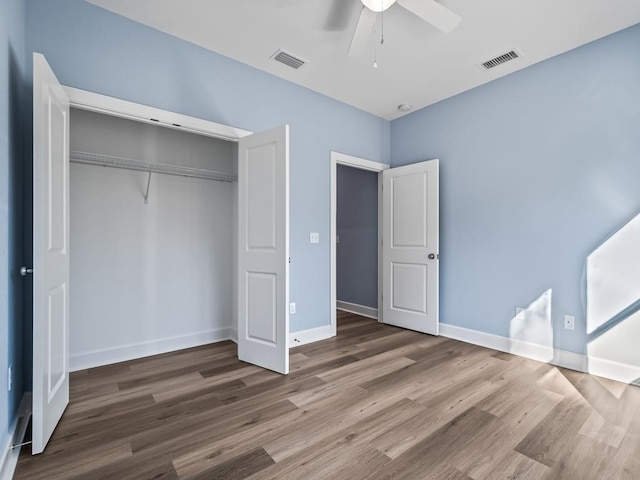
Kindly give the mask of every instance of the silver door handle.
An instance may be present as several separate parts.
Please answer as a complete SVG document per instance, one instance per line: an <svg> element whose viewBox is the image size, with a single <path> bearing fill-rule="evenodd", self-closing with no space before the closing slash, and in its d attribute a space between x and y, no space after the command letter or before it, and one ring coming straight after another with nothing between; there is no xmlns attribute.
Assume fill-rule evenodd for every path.
<svg viewBox="0 0 640 480"><path fill-rule="evenodd" d="M429 260L430 259L435 259L435 254L431 253L428 255Z"/></svg>
<svg viewBox="0 0 640 480"><path fill-rule="evenodd" d="M25 267L27 266L22 266L20 269L20 275L22 276L26 276L33 273L33 268Z"/></svg>

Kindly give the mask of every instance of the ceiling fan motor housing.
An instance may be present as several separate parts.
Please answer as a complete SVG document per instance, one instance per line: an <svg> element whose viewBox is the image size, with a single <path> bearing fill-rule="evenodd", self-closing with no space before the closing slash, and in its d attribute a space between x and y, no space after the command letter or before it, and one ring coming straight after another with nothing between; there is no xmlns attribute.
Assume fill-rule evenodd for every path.
<svg viewBox="0 0 640 480"><path fill-rule="evenodd" d="M375 12L380 12L385 10L392 6L397 0L361 0L364 6L371 10Z"/></svg>

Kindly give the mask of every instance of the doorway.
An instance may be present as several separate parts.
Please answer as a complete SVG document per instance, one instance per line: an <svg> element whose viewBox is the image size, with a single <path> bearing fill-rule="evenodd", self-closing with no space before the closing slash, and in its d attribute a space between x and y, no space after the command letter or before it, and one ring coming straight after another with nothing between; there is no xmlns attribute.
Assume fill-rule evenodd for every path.
<svg viewBox="0 0 640 480"><path fill-rule="evenodd" d="M382 180L380 172L390 168L388 165L336 152L331 152L331 265L331 326L332 336L337 335L338 281L338 192L338 170L343 168L360 170L377 176L377 204L374 208L377 212L377 231L375 235L377 247L377 267L374 272L377 286L377 292L375 296L375 307L371 305L364 305L365 309L354 307L358 303L352 302L350 306L342 303L342 307L351 307L351 309L359 309L355 313L364 314L371 317L375 316L381 322L380 311L378 307L382 304L381 299L381 281L382 277L381 270L381 247L382 219L381 215L382 187ZM367 297L371 295L361 292L350 292L354 299ZM354 237L347 242L357 241ZM358 234L362 234L366 229L362 229ZM346 239L343 236L343 247ZM368 286L367 291L372 287Z"/></svg>
<svg viewBox="0 0 640 480"><path fill-rule="evenodd" d="M337 171L336 272L337 306L339 310L361 315L378 320L378 250L379 246L378 223L378 173L338 164Z"/></svg>

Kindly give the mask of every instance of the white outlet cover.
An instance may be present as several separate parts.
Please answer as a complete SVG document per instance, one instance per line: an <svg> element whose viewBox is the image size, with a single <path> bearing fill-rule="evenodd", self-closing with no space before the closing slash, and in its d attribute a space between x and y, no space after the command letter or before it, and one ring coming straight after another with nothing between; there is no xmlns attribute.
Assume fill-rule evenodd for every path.
<svg viewBox="0 0 640 480"><path fill-rule="evenodd" d="M564 328L568 330L574 330L575 326L575 317L571 315L565 315L564 318Z"/></svg>
<svg viewBox="0 0 640 480"><path fill-rule="evenodd" d="M319 233L317 232L311 232L310 235L310 243L315 244L319 243Z"/></svg>
<svg viewBox="0 0 640 480"><path fill-rule="evenodd" d="M295 314L296 312L296 304L294 303L290 303L290 314Z"/></svg>

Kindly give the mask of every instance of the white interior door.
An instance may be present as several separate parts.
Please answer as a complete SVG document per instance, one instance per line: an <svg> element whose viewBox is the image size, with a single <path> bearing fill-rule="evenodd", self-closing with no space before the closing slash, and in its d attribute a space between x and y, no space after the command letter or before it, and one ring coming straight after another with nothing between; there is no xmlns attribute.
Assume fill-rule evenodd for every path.
<svg viewBox="0 0 640 480"><path fill-rule="evenodd" d="M383 268L383 322L389 324L435 335L439 334L438 293L438 238L439 234L438 205L438 159L423 162L383 171L383 251L382 256Z"/></svg>
<svg viewBox="0 0 640 480"><path fill-rule="evenodd" d="M33 153L34 157L33 188L33 381L32 453L37 454L43 451L69 401L68 339L69 301L69 163L68 158L69 124L69 101L51 69L42 55L34 53L33 60Z"/></svg>
<svg viewBox="0 0 640 480"><path fill-rule="evenodd" d="M239 143L238 196L238 358L242 360L284 374L289 372L289 347L288 343L289 321L289 193L288 125L242 138Z"/></svg>

